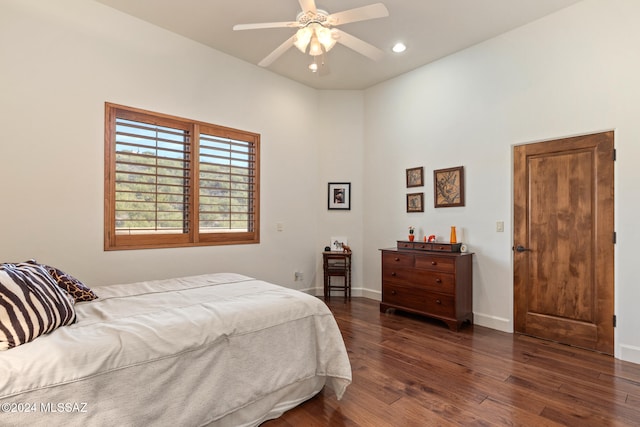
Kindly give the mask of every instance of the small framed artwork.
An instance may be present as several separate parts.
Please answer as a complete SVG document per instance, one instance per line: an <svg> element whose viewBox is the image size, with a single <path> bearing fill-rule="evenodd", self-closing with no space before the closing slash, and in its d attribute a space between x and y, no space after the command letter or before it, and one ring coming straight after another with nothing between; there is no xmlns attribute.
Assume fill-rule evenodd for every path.
<svg viewBox="0 0 640 427"><path fill-rule="evenodd" d="M406 212L424 212L424 193L411 193L406 195Z"/></svg>
<svg viewBox="0 0 640 427"><path fill-rule="evenodd" d="M464 179L464 170L462 166L445 169L434 170L434 204L435 208L444 207L452 207L465 206Z"/></svg>
<svg viewBox="0 0 640 427"><path fill-rule="evenodd" d="M423 172L424 167L418 167L414 168L406 169L406 188L415 187L419 187L424 185Z"/></svg>
<svg viewBox="0 0 640 427"><path fill-rule="evenodd" d="M328 183L328 210L350 210L350 183Z"/></svg>
<svg viewBox="0 0 640 427"><path fill-rule="evenodd" d="M331 237L330 245L331 251L335 251L342 252L343 250L343 245L348 245L348 242L346 237Z"/></svg>

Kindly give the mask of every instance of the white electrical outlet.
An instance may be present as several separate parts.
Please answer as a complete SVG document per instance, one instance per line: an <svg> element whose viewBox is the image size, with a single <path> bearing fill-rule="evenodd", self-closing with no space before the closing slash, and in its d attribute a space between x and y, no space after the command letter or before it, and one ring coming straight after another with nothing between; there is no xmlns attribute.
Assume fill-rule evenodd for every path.
<svg viewBox="0 0 640 427"><path fill-rule="evenodd" d="M281 222L277 222L276 225L276 229L278 232L282 232L284 229L284 224Z"/></svg>
<svg viewBox="0 0 640 427"><path fill-rule="evenodd" d="M496 224L496 232L504 232L504 222L502 221L497 221Z"/></svg>
<svg viewBox="0 0 640 427"><path fill-rule="evenodd" d="M297 271L295 272L294 273L294 280L297 281L302 281L304 278L304 276L302 272Z"/></svg>

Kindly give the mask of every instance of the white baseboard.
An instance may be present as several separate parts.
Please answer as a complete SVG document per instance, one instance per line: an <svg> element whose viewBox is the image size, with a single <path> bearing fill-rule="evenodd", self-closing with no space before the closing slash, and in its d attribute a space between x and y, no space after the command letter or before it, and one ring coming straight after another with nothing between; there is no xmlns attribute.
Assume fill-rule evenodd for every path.
<svg viewBox="0 0 640 427"><path fill-rule="evenodd" d="M513 326L510 319L494 316L488 315L481 313L474 312L474 324L486 327L504 332L513 333Z"/></svg>
<svg viewBox="0 0 640 427"><path fill-rule="evenodd" d="M638 364L640 364L640 347L633 346L627 345L620 345L620 353L619 358L622 360Z"/></svg>
<svg viewBox="0 0 640 427"><path fill-rule="evenodd" d="M369 289L361 288L359 290L360 296L370 299L378 301L381 301L381 291L374 291Z"/></svg>
<svg viewBox="0 0 640 427"><path fill-rule="evenodd" d="M363 297L377 301L381 301L381 291L373 291L368 289L362 288L356 288L352 287L351 292L352 297ZM323 296L324 292L323 288L313 288L303 291L312 295L319 296ZM334 295L341 295L339 291L335 291Z"/></svg>

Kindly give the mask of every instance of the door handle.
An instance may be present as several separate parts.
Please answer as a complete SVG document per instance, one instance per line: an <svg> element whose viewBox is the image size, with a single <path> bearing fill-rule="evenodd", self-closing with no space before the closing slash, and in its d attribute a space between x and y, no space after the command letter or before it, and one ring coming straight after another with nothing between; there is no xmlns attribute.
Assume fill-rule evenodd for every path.
<svg viewBox="0 0 640 427"><path fill-rule="evenodd" d="M523 247L522 245L518 245L515 249L518 253L519 252L531 251L531 249Z"/></svg>

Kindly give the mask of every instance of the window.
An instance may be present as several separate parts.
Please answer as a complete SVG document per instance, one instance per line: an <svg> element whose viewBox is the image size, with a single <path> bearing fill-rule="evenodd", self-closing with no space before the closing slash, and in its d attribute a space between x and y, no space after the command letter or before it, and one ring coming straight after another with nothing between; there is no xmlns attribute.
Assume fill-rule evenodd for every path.
<svg viewBox="0 0 640 427"><path fill-rule="evenodd" d="M231 244L259 243L259 134L199 122L107 103L105 107L105 250L152 248Z"/></svg>

